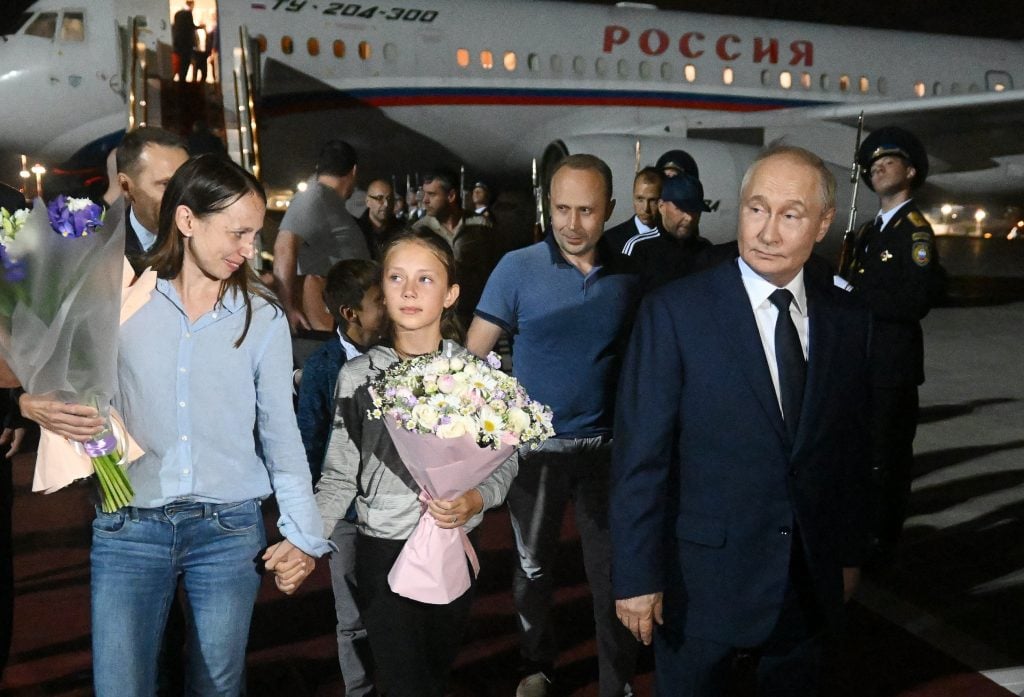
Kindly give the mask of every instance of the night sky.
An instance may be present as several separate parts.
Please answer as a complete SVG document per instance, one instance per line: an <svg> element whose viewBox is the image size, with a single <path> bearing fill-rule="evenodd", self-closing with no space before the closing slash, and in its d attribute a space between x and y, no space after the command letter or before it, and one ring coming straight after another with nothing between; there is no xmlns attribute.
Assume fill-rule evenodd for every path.
<svg viewBox="0 0 1024 697"><path fill-rule="evenodd" d="M1024 38L1024 9L1020 4L1001 0L932 0L928 2L886 2L879 0L840 2L825 0L763 0L759 2L750 0L661 0L652 4L662 9L774 18L835 24L939 33L1017 39ZM612 5L614 0L586 0L593 3Z"/></svg>
<svg viewBox="0 0 1024 697"><path fill-rule="evenodd" d="M984 36L1018 39L1024 38L1024 9L1020 4L1003 0L932 0L928 2L884 2L880 0L867 0L860 2L845 2L782 0L707 0L701 1L662 0L653 4L663 9L755 16L838 24L954 34ZM0 30L30 4L30 0L0 0ZM590 0L602 4L614 4L613 0ZM472 0L472 2L496 2L502 0ZM239 3L245 0L226 0Z"/></svg>

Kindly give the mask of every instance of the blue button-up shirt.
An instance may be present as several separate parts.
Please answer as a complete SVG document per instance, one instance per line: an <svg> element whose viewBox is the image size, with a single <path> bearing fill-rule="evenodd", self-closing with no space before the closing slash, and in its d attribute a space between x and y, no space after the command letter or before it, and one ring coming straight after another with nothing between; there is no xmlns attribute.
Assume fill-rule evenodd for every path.
<svg viewBox="0 0 1024 697"><path fill-rule="evenodd" d="M169 281L160 279L149 301L120 328L118 363L119 389L113 403L123 416L129 431L146 453L127 470L136 494L131 505L143 508L159 507L180 499L221 503L276 496L281 516L278 522L281 533L301 550L319 557L331 549L322 535L323 526L313 496L309 471L291 400L291 343L286 319L279 310L254 296L251 326L239 349L234 346L245 325L244 299L231 291L211 310L190 324L178 293Z"/></svg>

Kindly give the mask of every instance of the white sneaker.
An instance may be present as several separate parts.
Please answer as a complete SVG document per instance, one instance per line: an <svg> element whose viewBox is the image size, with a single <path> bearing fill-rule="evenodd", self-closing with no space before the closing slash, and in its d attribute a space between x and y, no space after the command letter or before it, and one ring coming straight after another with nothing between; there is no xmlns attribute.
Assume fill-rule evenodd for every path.
<svg viewBox="0 0 1024 697"><path fill-rule="evenodd" d="M551 680L542 672L537 672L524 677L519 683L514 697L547 697Z"/></svg>

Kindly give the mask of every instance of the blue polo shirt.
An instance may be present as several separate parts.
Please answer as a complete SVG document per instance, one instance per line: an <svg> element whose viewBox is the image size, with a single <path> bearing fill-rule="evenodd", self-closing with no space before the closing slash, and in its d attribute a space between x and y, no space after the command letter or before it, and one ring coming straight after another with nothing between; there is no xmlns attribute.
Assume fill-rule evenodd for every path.
<svg viewBox="0 0 1024 697"><path fill-rule="evenodd" d="M564 259L550 231L544 241L505 255L490 276L476 311L477 316L498 325L513 335L513 373L531 397L553 408L556 437L568 438L611 434L615 391L622 355L640 294L640 281L628 258L612 251L602 238L598 245L598 264L586 276Z"/></svg>

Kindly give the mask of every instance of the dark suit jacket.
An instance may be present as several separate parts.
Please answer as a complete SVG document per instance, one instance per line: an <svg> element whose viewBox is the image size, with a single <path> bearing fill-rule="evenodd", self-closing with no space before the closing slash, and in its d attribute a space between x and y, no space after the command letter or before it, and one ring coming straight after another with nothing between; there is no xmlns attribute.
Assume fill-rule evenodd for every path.
<svg viewBox="0 0 1024 697"><path fill-rule="evenodd" d="M146 268L143 262L145 252L132 224L130 216L130 209L126 204L124 220L125 228L125 255L136 274L140 274Z"/></svg>
<svg viewBox="0 0 1024 697"><path fill-rule="evenodd" d="M868 548L866 517L869 464L863 446L869 316L849 295L805 272L809 318L809 364L803 409L795 442L786 433L754 316L736 264L731 262L665 285L648 296L642 304L623 369L616 412L610 517L613 546L613 585L617 599L664 591L667 631L741 647L758 645L768 637L779 616L787 583L792 543L801 540L818 603L827 619L836 619L842 608L842 566L859 566Z"/></svg>

